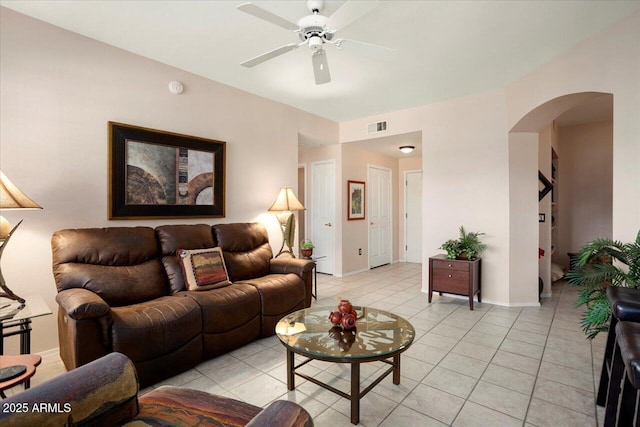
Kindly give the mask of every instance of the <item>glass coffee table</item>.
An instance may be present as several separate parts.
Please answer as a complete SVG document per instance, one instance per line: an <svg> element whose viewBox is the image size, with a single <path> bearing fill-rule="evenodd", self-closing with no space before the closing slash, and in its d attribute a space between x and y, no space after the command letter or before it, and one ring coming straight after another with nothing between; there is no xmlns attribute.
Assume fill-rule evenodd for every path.
<svg viewBox="0 0 640 427"><path fill-rule="evenodd" d="M330 311L336 311L338 307L317 307L300 310L282 318L276 326L276 334L287 350L287 388L292 391L295 387L295 374L351 401L351 424L359 424L360 400L387 376L393 372L393 384L400 384L400 354L410 347L414 339L415 331L412 325L401 317L389 312L372 308L353 306L357 313L357 329L349 331L332 325L328 318ZM297 370L313 360L351 364L350 393L346 393ZM360 363L380 361L391 366L363 390L360 390ZM294 354L304 355L307 359L296 365Z"/></svg>

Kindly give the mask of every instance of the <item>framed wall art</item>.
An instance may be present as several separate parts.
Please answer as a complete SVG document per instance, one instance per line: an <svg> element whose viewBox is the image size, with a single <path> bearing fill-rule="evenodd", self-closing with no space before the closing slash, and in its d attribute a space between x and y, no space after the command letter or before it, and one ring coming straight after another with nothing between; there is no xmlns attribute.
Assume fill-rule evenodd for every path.
<svg viewBox="0 0 640 427"><path fill-rule="evenodd" d="M113 122L109 122L109 219L177 218L190 217L225 217L225 142L196 137Z"/></svg>
<svg viewBox="0 0 640 427"><path fill-rule="evenodd" d="M348 209L348 220L365 220L365 182L348 180L348 188L347 195L348 199L347 203Z"/></svg>

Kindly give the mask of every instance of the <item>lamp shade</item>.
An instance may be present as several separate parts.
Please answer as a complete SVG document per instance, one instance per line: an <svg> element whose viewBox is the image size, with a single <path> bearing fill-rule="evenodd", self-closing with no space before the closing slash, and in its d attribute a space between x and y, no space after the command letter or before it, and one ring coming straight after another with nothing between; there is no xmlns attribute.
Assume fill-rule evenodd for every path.
<svg viewBox="0 0 640 427"><path fill-rule="evenodd" d="M4 173L0 170L0 209L43 209L39 205L27 196L21 191L8 179Z"/></svg>
<svg viewBox="0 0 640 427"><path fill-rule="evenodd" d="M294 211L305 210L305 208L296 197L290 187L282 187L276 199L272 205L268 210L272 212Z"/></svg>

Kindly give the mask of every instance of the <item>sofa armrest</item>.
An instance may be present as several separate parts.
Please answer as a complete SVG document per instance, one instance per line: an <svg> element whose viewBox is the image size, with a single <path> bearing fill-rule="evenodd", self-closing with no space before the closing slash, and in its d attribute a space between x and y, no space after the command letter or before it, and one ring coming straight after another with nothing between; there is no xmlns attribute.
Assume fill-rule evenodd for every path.
<svg viewBox="0 0 640 427"><path fill-rule="evenodd" d="M99 318L110 313L110 307L100 296L89 290L78 288L64 290L59 292L56 297L56 301L64 310L68 316L76 320L95 318Z"/></svg>
<svg viewBox="0 0 640 427"><path fill-rule="evenodd" d="M281 274L293 273L304 279L305 273L311 271L315 265L314 262L309 260L296 258L272 258L270 261L270 273Z"/></svg>
<svg viewBox="0 0 640 427"><path fill-rule="evenodd" d="M108 347L110 343L110 327L112 322L110 314L110 306L98 295L91 291L80 288L74 288L61 291L56 295L56 301L64 312L68 317L77 321L91 319L95 320L99 323L102 334L102 343Z"/></svg>
<svg viewBox="0 0 640 427"><path fill-rule="evenodd" d="M1 401L5 408L13 408L9 411L0 411L0 425L15 426L51 426L74 425L120 425L134 417L138 412L138 383L135 368L131 360L120 353L111 353L103 357L31 388L13 395Z"/></svg>
<svg viewBox="0 0 640 427"><path fill-rule="evenodd" d="M273 402L250 421L245 427L260 427L264 426L277 427L311 427L314 425L310 414L298 404L292 402L281 400Z"/></svg>

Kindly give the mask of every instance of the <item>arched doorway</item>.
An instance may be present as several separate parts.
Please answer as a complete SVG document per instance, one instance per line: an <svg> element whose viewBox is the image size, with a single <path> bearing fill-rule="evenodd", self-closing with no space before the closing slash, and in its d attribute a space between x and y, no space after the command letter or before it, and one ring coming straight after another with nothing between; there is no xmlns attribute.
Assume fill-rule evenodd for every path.
<svg viewBox="0 0 640 427"><path fill-rule="evenodd" d="M538 106L520 119L509 132L510 190L510 242L512 249L510 260L510 291L517 300L533 302L538 299L537 278L542 277L544 283L543 296L551 296L551 263L568 268L567 252L576 252L584 243L598 237L611 237L612 232L613 114L613 95L599 92L583 92L558 97ZM554 185L550 195L539 200L536 196L541 188L536 188L539 172ZM538 248L544 249L545 256L538 260Z"/></svg>

